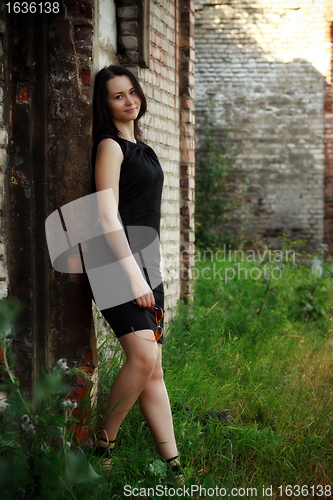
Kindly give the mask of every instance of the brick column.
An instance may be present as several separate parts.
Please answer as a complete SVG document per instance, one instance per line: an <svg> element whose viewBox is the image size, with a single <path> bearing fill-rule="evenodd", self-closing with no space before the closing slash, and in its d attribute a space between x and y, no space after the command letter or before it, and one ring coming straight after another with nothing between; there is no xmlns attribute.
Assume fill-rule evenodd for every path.
<svg viewBox="0 0 333 500"><path fill-rule="evenodd" d="M194 103L194 12L194 0L179 0L179 87L180 109L180 150L181 154L180 169L180 287L181 298L187 302L193 292L191 282L194 263L194 211L195 183L194 179L195 167L195 126Z"/></svg>
<svg viewBox="0 0 333 500"><path fill-rule="evenodd" d="M93 33L93 4L95 3L90 0L81 1L77 0L66 0L66 17L68 16L72 27L75 49L75 53L78 75L78 85L81 96L86 97L89 101L91 98L91 85L92 55Z"/></svg>
<svg viewBox="0 0 333 500"><path fill-rule="evenodd" d="M331 23L329 27L329 31L331 51L331 62L325 85L325 103L324 107L325 123L325 134L324 138L325 150L325 177L324 184L325 188L324 195L324 205L325 209L324 216L324 232L325 241L329 248L329 253L333 255L333 89L332 85L333 69L333 23Z"/></svg>
<svg viewBox="0 0 333 500"><path fill-rule="evenodd" d="M61 273L52 269L45 236L45 220L54 211L72 201L90 193L91 184L90 147L91 136L90 73L92 64L93 0L78 1L61 0L59 13L46 14L6 15L7 55L7 105L10 110L8 127L7 190L6 203L8 278L10 295L16 296L24 308L19 320L13 346L16 356L16 374L23 388L29 390L39 376L43 365L50 368L61 358L66 358L70 367L77 366L92 374L98 362L90 298L86 290L75 277L74 260L69 262L70 273Z"/></svg>
<svg viewBox="0 0 333 500"><path fill-rule="evenodd" d="M5 54L7 50L5 20L5 5L3 4L0 8L0 298L7 296L8 278L7 265L5 251L5 242L6 236L5 232L4 207L4 192L6 191L5 180L5 172L7 168L7 151L6 151L8 140L7 126L8 106L6 96L7 81L6 80L8 72L5 69Z"/></svg>

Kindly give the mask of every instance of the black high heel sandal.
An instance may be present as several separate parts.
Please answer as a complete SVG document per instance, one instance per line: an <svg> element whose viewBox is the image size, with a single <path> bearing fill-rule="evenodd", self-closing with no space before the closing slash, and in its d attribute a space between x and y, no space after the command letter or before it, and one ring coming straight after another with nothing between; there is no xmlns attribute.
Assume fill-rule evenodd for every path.
<svg viewBox="0 0 333 500"><path fill-rule="evenodd" d="M98 437L95 437L96 444L93 450L93 454L98 457L105 458L109 458L111 454L113 447L108 446L116 442L116 440L110 441L100 436L96 436ZM98 441L102 441L108 445L106 447L97 445Z"/></svg>
<svg viewBox="0 0 333 500"><path fill-rule="evenodd" d="M164 461L167 463L171 473L174 479L181 484L185 483L184 482L184 478L182 474L182 469L179 461L178 456L179 455L176 456Z"/></svg>
<svg viewBox="0 0 333 500"><path fill-rule="evenodd" d="M178 459L178 455L176 456L164 461L168 464L168 465L171 470L176 473L179 472L180 468L180 464ZM171 463L174 461L175 461L175 463Z"/></svg>
<svg viewBox="0 0 333 500"><path fill-rule="evenodd" d="M95 436L95 445L93 449L93 454L94 456L102 459L101 461L102 469L110 469L111 467L111 455L113 447L112 444L113 446L116 441L116 440L111 441L98 435L99 436ZM99 446L98 443L100 441L107 444L107 446Z"/></svg>

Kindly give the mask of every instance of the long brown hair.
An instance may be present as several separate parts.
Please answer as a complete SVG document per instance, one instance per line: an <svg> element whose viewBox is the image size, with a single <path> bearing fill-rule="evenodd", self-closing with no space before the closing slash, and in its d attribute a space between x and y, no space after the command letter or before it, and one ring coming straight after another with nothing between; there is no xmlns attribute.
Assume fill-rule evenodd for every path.
<svg viewBox="0 0 333 500"><path fill-rule="evenodd" d="M106 85L107 82L116 76L121 76L126 75L131 81L141 101L141 107L138 115L134 122L134 132L135 138L140 140L142 133L138 121L145 113L147 109L147 102L140 84L134 74L129 70L123 67L115 65L111 65L100 70L96 75L94 83L93 101L92 105L93 117L93 140L94 144L103 134L109 136L116 140L119 138L120 134L114 123L107 103L108 93Z"/></svg>

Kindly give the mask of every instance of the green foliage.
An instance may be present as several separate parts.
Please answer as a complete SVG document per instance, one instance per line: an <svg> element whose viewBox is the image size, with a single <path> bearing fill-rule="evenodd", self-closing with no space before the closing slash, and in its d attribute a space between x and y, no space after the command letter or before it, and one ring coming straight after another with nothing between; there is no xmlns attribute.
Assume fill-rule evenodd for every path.
<svg viewBox="0 0 333 500"><path fill-rule="evenodd" d="M165 380L172 406L175 432L180 454L186 488L199 485L203 488L225 487L228 495L232 488L257 488L257 498L263 498L262 487L272 485L275 498L279 497L278 485L331 485L333 474L333 428L332 357L333 341L332 318L332 262L325 262L321 250L316 253L320 263L314 264L314 257L300 252L302 242L293 243L284 237L281 251L270 254L263 249L250 259L248 252L224 260L201 253L196 266L197 276L193 301L186 305L180 302L175 316L168 329L163 350ZM70 408L59 408L67 390L71 374L63 371L61 362L56 370L49 372L45 369L35 391L34 405L23 398L13 375L5 381L11 389L10 405L0 417L3 431L0 436L0 487L6 498L124 500L124 486L137 487L143 497L169 499L171 495L151 493L158 487L169 488L179 487L158 455L153 439L137 404L121 425L113 453L111 470L102 470L100 459L93 456L89 447L81 450L74 445L70 430L74 422ZM124 359L120 346L112 337L99 336L99 386L98 397L91 410L90 424L91 433L95 432L105 413L106 400L113 381ZM25 414L32 418L38 416L35 433L20 431L21 417ZM186 494L172 498L196 498ZM232 498L247 498L242 494Z"/></svg>
<svg viewBox="0 0 333 500"><path fill-rule="evenodd" d="M195 471L196 482L202 484L209 474L214 483L236 487L256 487L261 498L263 484L273 484L277 496L279 485L298 484L330 484L333 473L331 444L333 439L332 415L333 397L331 382L331 361L333 341L332 318L332 262L320 262L320 272L313 265L313 256L295 253L295 259L291 258L292 243L286 240L281 252L253 261L239 258L223 261L215 259L197 261L194 301L188 305L180 304L177 315L171 325L164 351L166 381L171 401L180 400L191 407L194 418L179 422L177 413L175 420L176 435L180 443L183 461ZM217 418L207 419L207 414L228 410L234 420L221 424ZM238 277L239 263L244 271ZM314 308L305 307L310 303Z"/></svg>
<svg viewBox="0 0 333 500"><path fill-rule="evenodd" d="M26 399L21 393L18 380L14 375L8 361L9 341L13 333L13 323L20 308L3 298L0 302L0 346L2 350L4 366L0 390L8 392L7 407L0 415L1 434L0 439L0 484L1 498L5 499L46 500L75 499L85 500L97 498L99 488L104 482L102 477L95 472L80 449L76 449L72 437L73 424L77 421L72 415L72 411L77 405L74 401L64 399L73 381L83 372L79 369L68 369L65 359L59 360L56 367L51 371L43 369L43 375L38 381L31 401Z"/></svg>
<svg viewBox="0 0 333 500"><path fill-rule="evenodd" d="M196 163L196 188L195 213L196 243L198 247L207 248L218 248L225 244L234 244L235 234L231 234L227 229L227 223L237 220L239 223L239 208L244 201L244 195L247 191L246 178L241 186L238 178L240 173L233 160L233 154L234 146L229 143L227 135L223 144L218 143L214 127L207 114L205 125L206 134L201 151L202 160Z"/></svg>
<svg viewBox="0 0 333 500"><path fill-rule="evenodd" d="M262 486L272 484L277 498L279 485L298 484L329 484L333 473L331 444L333 440L332 412L333 400L331 385L331 353L333 342L332 319L332 263L320 261L322 272L320 277L313 268L313 256L300 253L302 242L293 243L284 237L282 251L270 255L262 249L255 260L241 262L240 257L222 262L215 259L198 259L194 300L186 305L181 301L168 331L163 349L165 380L172 407L176 438L184 471L185 489L193 485L207 488L224 487L230 493L231 488L257 488L257 497L262 498ZM157 454L154 442L137 404L121 426L113 453L111 474L100 471L98 460L93 464L97 471L106 476L108 481L99 494L100 499L124 499L124 485L139 488L143 497L169 499L168 494L156 495L156 487L175 488L179 486L168 474L168 470ZM102 355L110 342L109 338L106 344L101 341L100 358L100 382L104 389L103 400L124 358L116 342L111 344L112 357ZM318 315L304 308L304 302L296 287L303 281L313 290L313 299L321 303L322 313ZM236 269L235 279L225 277L226 269ZM252 279L250 274L255 268L262 272L260 278ZM237 272L239 262L246 269L238 279ZM323 283L326 293L319 292ZM221 413L231 417L222 420ZM192 498L186 495L172 498Z"/></svg>

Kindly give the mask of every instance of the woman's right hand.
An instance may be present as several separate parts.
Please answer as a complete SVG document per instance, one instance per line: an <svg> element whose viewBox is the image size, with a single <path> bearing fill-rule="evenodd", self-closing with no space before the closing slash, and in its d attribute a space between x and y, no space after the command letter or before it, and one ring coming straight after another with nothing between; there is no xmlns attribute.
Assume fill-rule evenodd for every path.
<svg viewBox="0 0 333 500"><path fill-rule="evenodd" d="M142 275L131 279L131 286L137 305L141 308L152 310L155 305L155 299L152 291L148 284L145 280Z"/></svg>

